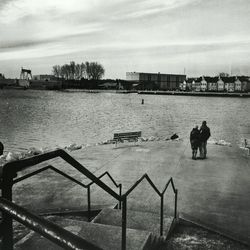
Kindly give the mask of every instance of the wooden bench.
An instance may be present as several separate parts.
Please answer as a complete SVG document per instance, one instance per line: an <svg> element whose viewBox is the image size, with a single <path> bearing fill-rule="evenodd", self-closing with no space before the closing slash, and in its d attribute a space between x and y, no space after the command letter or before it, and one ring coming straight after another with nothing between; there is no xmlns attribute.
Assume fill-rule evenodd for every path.
<svg viewBox="0 0 250 250"><path fill-rule="evenodd" d="M136 131L138 132L131 132L119 133L115 133L114 136L113 140L115 141L117 147L117 142L124 142L125 140L128 141L132 141L137 142L139 137L141 137L141 131Z"/></svg>

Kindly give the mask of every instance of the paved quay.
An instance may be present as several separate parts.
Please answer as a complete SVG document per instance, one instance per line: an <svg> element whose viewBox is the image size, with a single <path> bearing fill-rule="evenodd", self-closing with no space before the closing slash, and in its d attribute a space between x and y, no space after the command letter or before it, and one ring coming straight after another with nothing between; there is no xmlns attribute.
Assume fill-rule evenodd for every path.
<svg viewBox="0 0 250 250"><path fill-rule="evenodd" d="M143 142L136 145L130 143L118 144L118 148L113 145L93 146L80 150L69 153L83 165L98 176L107 170L117 182L123 184L123 194L137 180L146 172L161 191L169 178L173 177L178 192L178 211L182 216L186 216L202 224L244 240L250 243L250 158L245 151L235 146L230 147L208 144L208 160L192 160L189 142L185 140L165 141ZM14 201L34 210L59 209L80 209L86 206L87 202L86 195L86 190L61 177L49 170L15 185L14 193ZM139 210L160 212L159 197L147 183L143 182L128 198L128 207ZM92 204L98 205L115 203L115 201L97 187L93 185L91 195ZM68 165L57 159L49 162L54 166L62 170L86 184L88 180L80 175ZM168 214L173 212L174 198L170 188L166 193L165 210ZM102 180L112 187L106 177Z"/></svg>

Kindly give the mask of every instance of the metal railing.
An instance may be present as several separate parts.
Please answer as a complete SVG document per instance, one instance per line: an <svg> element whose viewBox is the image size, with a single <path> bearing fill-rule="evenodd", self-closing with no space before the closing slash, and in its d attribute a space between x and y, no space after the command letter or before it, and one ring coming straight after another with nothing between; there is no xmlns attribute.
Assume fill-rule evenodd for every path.
<svg viewBox="0 0 250 250"><path fill-rule="evenodd" d="M92 220L91 219L91 194L90 189L93 184L96 184L93 181L88 184L84 184L72 177L58 169L50 165L47 166L25 175L21 177L17 178L13 180L13 184L15 184L26 179L38 174L42 172L47 170L51 170L61 175L75 183L80 186L86 189L87 189L87 203L88 217L88 221ZM100 179L104 177L104 176L108 176L109 178L115 186L115 187L119 188L119 194L121 197L122 191L122 184L117 184L117 183L113 178L108 171L105 172L96 178ZM121 209L121 201L119 201L119 203L118 208Z"/></svg>
<svg viewBox="0 0 250 250"><path fill-rule="evenodd" d="M49 168L49 166L42 170L42 169L36 171L25 176L15 179L17 177L17 173L27 168L45 161L60 157L81 173L92 181L92 182L88 184L88 193L90 196L90 186L95 183L97 185L113 197L118 201L121 202L121 185L119 195L115 192L108 186L99 179L106 175L110 176L113 183L115 182L113 178L107 173L102 174L99 178L90 172L87 168L82 165L62 149L57 149L57 150L49 152L21 160L10 162L5 164L2 168L1 184L2 194L2 198L6 200L12 201L12 185L33 175L45 170ZM8 250L13 250L13 228L12 217L5 211L3 211L2 216L2 221L1 225L3 229L4 227L2 241L3 249ZM82 186L84 185L61 171L55 168L52 169L70 179L76 183ZM90 209L90 202L87 207Z"/></svg>
<svg viewBox="0 0 250 250"><path fill-rule="evenodd" d="M7 214L17 221L48 239L64 249L76 250L83 249L87 249L100 250L102 249L78 236L49 221L32 213L8 200L0 198L0 210ZM5 245L3 245L3 249L7 249Z"/></svg>
<svg viewBox="0 0 250 250"><path fill-rule="evenodd" d="M162 192L161 193L147 174L145 174L139 179L128 189L126 193L122 195L122 250L126 250L126 238L127 218L127 198L130 193L131 193L145 178L156 193L157 193L160 198L161 203L160 216L160 233L161 237L163 234L163 230L164 210L164 195L169 185L170 184L171 184L173 191L175 195L174 210L174 218L177 219L177 202L178 190L175 188L174 183L172 177L169 179L164 188Z"/></svg>
<svg viewBox="0 0 250 250"><path fill-rule="evenodd" d="M54 151L46 153L29 158L5 164L2 169L2 181L1 185L2 191L2 197L6 200L12 201L12 188L13 184L30 177L47 169L51 169L83 187L88 188L88 209L90 212L90 189L91 185L95 184L105 191L118 201L120 208L122 203L122 239L121 246L122 250L126 250L126 239L127 217L127 197L145 178L159 196L161 200L160 227L160 234L163 235L163 219L164 215L163 211L164 205L164 195L170 183L175 195L175 204L174 217L177 218L177 200L178 190L176 189L172 178L169 179L161 193L146 173L137 182L128 189L126 193L122 195L122 184L117 184L107 171L98 177L97 177L62 149L59 149ZM90 184L85 185L52 166L48 166L21 177L17 178L17 173L26 168L54 158L55 158L60 157L85 176L91 180ZM3 215L2 226L4 227L3 234L3 245L5 250L13 250L13 234L12 217L4 210ZM100 179L106 175L107 175L119 190L119 195L115 192Z"/></svg>

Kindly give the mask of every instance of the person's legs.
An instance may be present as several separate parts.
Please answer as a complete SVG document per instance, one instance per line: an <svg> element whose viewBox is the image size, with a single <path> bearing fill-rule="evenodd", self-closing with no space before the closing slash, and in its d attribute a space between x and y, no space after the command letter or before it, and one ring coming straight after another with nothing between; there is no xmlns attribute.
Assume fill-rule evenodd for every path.
<svg viewBox="0 0 250 250"><path fill-rule="evenodd" d="M194 156L193 154L195 160L197 156L197 147L194 151Z"/></svg>
<svg viewBox="0 0 250 250"><path fill-rule="evenodd" d="M201 142L199 146L200 158L203 158L204 152L203 146L203 142Z"/></svg>
<svg viewBox="0 0 250 250"><path fill-rule="evenodd" d="M207 152L207 142L204 142L203 151L204 149L203 154L204 160L206 158Z"/></svg>

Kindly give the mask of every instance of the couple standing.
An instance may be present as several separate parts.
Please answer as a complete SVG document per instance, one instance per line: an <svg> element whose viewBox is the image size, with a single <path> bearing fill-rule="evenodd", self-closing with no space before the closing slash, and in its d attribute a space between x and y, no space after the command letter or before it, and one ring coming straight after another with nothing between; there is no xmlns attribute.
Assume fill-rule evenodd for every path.
<svg viewBox="0 0 250 250"><path fill-rule="evenodd" d="M196 160L198 147L200 152L200 157L201 159L205 159L207 154L207 150L206 145L207 147L207 141L210 136L211 136L209 127L206 125L206 121L203 121L201 126L199 130L197 125L195 128L194 127L190 134L190 140L192 151L192 159Z"/></svg>

